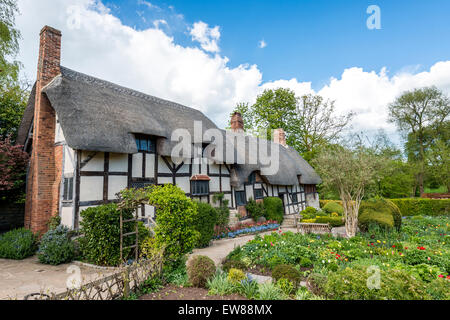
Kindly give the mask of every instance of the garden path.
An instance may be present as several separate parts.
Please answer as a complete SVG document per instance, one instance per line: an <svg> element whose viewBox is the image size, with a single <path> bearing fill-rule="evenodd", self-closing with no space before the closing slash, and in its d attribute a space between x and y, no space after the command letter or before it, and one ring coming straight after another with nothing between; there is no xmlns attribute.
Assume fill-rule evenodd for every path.
<svg viewBox="0 0 450 320"><path fill-rule="evenodd" d="M207 256L213 260L216 265L219 265L222 261L235 247L243 245L249 241L254 239L256 235L250 235L234 238L224 239L218 240L214 240L210 246L205 248L199 249L194 249L192 254L189 256L191 257L195 255L203 255ZM282 231L289 231L297 233L296 228L281 228ZM259 233L260 236L272 233L274 231L269 231L267 232Z"/></svg>

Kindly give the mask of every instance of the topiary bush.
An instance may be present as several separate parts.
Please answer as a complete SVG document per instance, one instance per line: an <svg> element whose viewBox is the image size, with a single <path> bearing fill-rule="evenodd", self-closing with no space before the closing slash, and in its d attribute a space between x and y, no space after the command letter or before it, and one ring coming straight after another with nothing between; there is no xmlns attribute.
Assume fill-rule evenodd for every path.
<svg viewBox="0 0 450 320"><path fill-rule="evenodd" d="M277 197L268 197L264 198L263 203L265 211L264 216L267 220L276 221L280 224L283 222L284 216L284 209L283 204L281 199Z"/></svg>
<svg viewBox="0 0 450 320"><path fill-rule="evenodd" d="M246 206L245 206L248 213L251 218L255 221L257 221L260 217L264 216L265 212L265 211L263 203L259 202L257 202L253 199L251 198L248 202Z"/></svg>
<svg viewBox="0 0 450 320"><path fill-rule="evenodd" d="M331 215L334 212L338 213L341 217L344 213L344 209L339 203L335 202L329 202L321 209Z"/></svg>
<svg viewBox="0 0 450 320"><path fill-rule="evenodd" d="M12 230L0 236L0 258L10 259L21 260L33 255L36 251L37 247L36 242L37 238L31 231L24 228Z"/></svg>
<svg viewBox="0 0 450 320"><path fill-rule="evenodd" d="M197 207L198 213L194 220L193 224L200 235L199 239L196 245L197 247L202 248L208 246L214 234L214 228L216 224L217 220L217 213L215 209L210 204L198 202Z"/></svg>
<svg viewBox="0 0 450 320"><path fill-rule="evenodd" d="M332 227L339 227L345 225L345 221L341 218L343 217L320 217L320 216L315 219L315 223L327 223Z"/></svg>
<svg viewBox="0 0 450 320"><path fill-rule="evenodd" d="M79 240L81 255L87 262L103 266L116 266L121 263L120 258L120 211L115 203L88 208L80 213L81 219L80 224L82 236ZM135 223L126 223L124 226L124 233L135 231ZM135 239L131 236L124 238L124 246L129 246L134 243ZM123 219L125 220L133 218L133 212L130 210L123 212ZM126 260L131 253L131 248L124 250L124 257Z"/></svg>
<svg viewBox="0 0 450 320"><path fill-rule="evenodd" d="M55 228L50 230L46 233L45 233L41 239L37 255L40 262L45 264L58 265L64 263L71 262L74 258L75 252L75 248L74 243L70 240L69 235L69 229L64 226L60 225Z"/></svg>
<svg viewBox="0 0 450 320"><path fill-rule="evenodd" d="M300 212L301 216L302 216L302 220L305 219L305 220L310 219L315 219L317 215L318 211L316 208L312 207L307 207L306 209Z"/></svg>
<svg viewBox="0 0 450 320"><path fill-rule="evenodd" d="M395 227L398 230L400 230L402 221L400 211L396 205L389 200L381 199L372 199L374 200L369 200L362 203L360 208L359 215L359 219L358 223L361 230L367 231L370 225L377 225L385 229L391 229Z"/></svg>
<svg viewBox="0 0 450 320"><path fill-rule="evenodd" d="M187 266L187 272L190 283L194 286L203 288L206 287L207 281L213 277L216 272L216 268L213 260L206 256L194 256L188 261Z"/></svg>
<svg viewBox="0 0 450 320"><path fill-rule="evenodd" d="M280 264L275 267L272 271L272 277L277 281L280 279L286 279L290 281L294 284L295 288L297 288L302 278L301 274L297 269L290 265L284 264Z"/></svg>

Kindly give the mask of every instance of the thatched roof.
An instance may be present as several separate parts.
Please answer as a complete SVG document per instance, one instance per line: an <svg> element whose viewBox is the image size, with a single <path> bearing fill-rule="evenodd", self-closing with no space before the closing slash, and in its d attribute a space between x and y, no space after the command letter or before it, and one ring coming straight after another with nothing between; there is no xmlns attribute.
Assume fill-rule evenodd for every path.
<svg viewBox="0 0 450 320"><path fill-rule="evenodd" d="M144 134L158 137L157 148L159 154L170 156L173 148L177 143L171 141L172 132L177 129L186 129L194 138L194 121L202 121L202 134L209 129L219 129L211 120L198 110L142 93L62 67L61 74L53 79L43 90L56 112L67 143L72 149L120 153L138 153L134 134ZM294 150L269 141L246 136L246 145L235 144L231 158L216 154L214 158L215 162L233 164L232 185L239 186L245 182L251 172L258 171L270 183L276 185L289 185L296 184L300 175L302 184L319 184L320 179L311 166ZM280 156L280 166L276 174L265 174L266 166L255 158L258 154L250 146L255 144L259 147L275 147ZM31 96L19 132L18 143L25 141L34 111L34 95ZM220 129L223 139L223 151L230 145L230 133ZM237 164L237 158L245 159L244 163Z"/></svg>

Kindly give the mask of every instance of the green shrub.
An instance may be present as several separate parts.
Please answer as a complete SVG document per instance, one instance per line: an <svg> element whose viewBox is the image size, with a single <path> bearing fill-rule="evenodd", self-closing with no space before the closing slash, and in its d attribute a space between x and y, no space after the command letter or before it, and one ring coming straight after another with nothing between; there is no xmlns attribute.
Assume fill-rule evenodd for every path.
<svg viewBox="0 0 450 320"><path fill-rule="evenodd" d="M367 272L367 267L363 266L352 266L352 268L347 267L336 272L329 273L324 289L325 296L330 299L339 300L383 300L387 299L404 300L414 300L429 299L430 297L427 293L427 287L423 282L419 281L403 270L392 269L388 271L380 270L380 289L368 289L367 283L368 277L373 275Z"/></svg>
<svg viewBox="0 0 450 320"><path fill-rule="evenodd" d="M315 223L327 223L331 225L329 226L335 227L339 227L345 225L345 223L342 217L317 217L315 221Z"/></svg>
<svg viewBox="0 0 450 320"><path fill-rule="evenodd" d="M265 211L263 203L259 202L257 202L253 199L251 198L248 202L246 206L246 209L249 215L254 221L258 221L259 218L265 215Z"/></svg>
<svg viewBox="0 0 450 320"><path fill-rule="evenodd" d="M52 230L57 228L61 223L61 217L58 215L56 215L51 217L48 223L48 230Z"/></svg>
<svg viewBox="0 0 450 320"><path fill-rule="evenodd" d="M316 208L312 207L307 207L306 209L300 212L301 216L302 216L302 220L305 219L315 219L317 215L318 211Z"/></svg>
<svg viewBox="0 0 450 320"><path fill-rule="evenodd" d="M80 225L83 236L79 239L80 249L82 256L87 262L103 266L116 266L123 262L120 259L120 212L115 203L88 208L80 213L81 219ZM135 223L124 223L124 234L135 230ZM135 240L133 236L124 237L124 246L129 246L133 244ZM123 219L131 219L133 215L132 211L123 211ZM124 250L124 259L127 259L131 253L131 248Z"/></svg>
<svg viewBox="0 0 450 320"><path fill-rule="evenodd" d="M219 228L219 229L223 230L228 226L229 222L230 210L228 204L229 206L229 200L223 198L225 197L224 193L218 193L213 195L213 203L217 203L220 205L216 208L215 208L217 217L216 215L217 220L216 223Z"/></svg>
<svg viewBox="0 0 450 320"><path fill-rule="evenodd" d="M294 285L296 289L300 283L302 277L300 272L297 269L290 265L283 264L275 267L272 272L272 277L277 281L283 278L291 281Z"/></svg>
<svg viewBox="0 0 450 320"><path fill-rule="evenodd" d="M277 197L266 197L263 201L265 212L265 218L268 220L276 221L281 224L283 222L284 216L284 210L283 203L281 199Z"/></svg>
<svg viewBox="0 0 450 320"><path fill-rule="evenodd" d="M293 293L294 289L294 284L289 280L284 278L280 278L276 283L276 286L282 290L284 294L288 296Z"/></svg>
<svg viewBox="0 0 450 320"><path fill-rule="evenodd" d="M259 286L257 281L247 278L243 280L237 285L237 291L248 299L253 299L257 298L259 289Z"/></svg>
<svg viewBox="0 0 450 320"><path fill-rule="evenodd" d="M45 233L41 239L37 255L40 262L45 264L58 265L64 263L71 262L74 258L75 252L75 248L74 243L70 240L69 235L69 229L64 226L60 225L55 228L50 230L46 233Z"/></svg>
<svg viewBox="0 0 450 320"><path fill-rule="evenodd" d="M209 257L205 256L194 256L188 261L187 266L187 272L189 280L192 285L196 287L205 287L208 280L214 276L216 272L216 268L214 262Z"/></svg>
<svg viewBox="0 0 450 320"><path fill-rule="evenodd" d="M216 224L217 220L217 213L215 209L210 204L198 202L197 207L198 213L194 219L193 225L194 225L196 230L200 233L200 237L196 245L197 247L202 248L208 246L213 236L214 232L214 228Z"/></svg>
<svg viewBox="0 0 450 320"><path fill-rule="evenodd" d="M245 279L246 279L246 277L245 273L241 270L233 268L229 270L227 279L231 282L231 283L236 284L240 282Z"/></svg>
<svg viewBox="0 0 450 320"><path fill-rule="evenodd" d="M389 200L381 199L372 199L374 200L369 200L362 203L360 208L359 215L359 226L362 230L367 231L370 225L375 224L383 228L387 229L391 229L394 227L398 230L400 230L402 221L400 213L398 207L393 203Z"/></svg>
<svg viewBox="0 0 450 320"><path fill-rule="evenodd" d="M247 268L246 264L243 262L239 260L230 259L226 259L226 261L222 264L222 268L225 272L229 272L229 270L234 268L235 269L246 270Z"/></svg>
<svg viewBox="0 0 450 320"><path fill-rule="evenodd" d="M36 242L36 237L31 231L24 228L12 230L0 236L0 258L10 259L21 260L33 255L35 252L37 247Z"/></svg>
<svg viewBox="0 0 450 320"><path fill-rule="evenodd" d="M198 242L200 235L193 224L198 215L197 204L185 195L185 192L178 187L171 184L153 187L149 196L149 204L158 208L156 220L157 224L154 231L155 235L156 245L165 248L166 256L171 259L176 259L191 251Z"/></svg>
<svg viewBox="0 0 450 320"><path fill-rule="evenodd" d="M328 202L322 209L329 214L330 214L334 212L338 213L341 217L344 213L344 209L339 203L335 202Z"/></svg>
<svg viewBox="0 0 450 320"><path fill-rule="evenodd" d="M312 259L310 259L306 257L302 257L300 260L300 263L299 263L301 267L308 268L313 266L313 264L311 260Z"/></svg>
<svg viewBox="0 0 450 320"><path fill-rule="evenodd" d="M391 199L392 202L397 205L400 210L402 216L413 216L418 215L425 216L429 216L450 215L450 199L436 199L414 198L407 198L405 199Z"/></svg>

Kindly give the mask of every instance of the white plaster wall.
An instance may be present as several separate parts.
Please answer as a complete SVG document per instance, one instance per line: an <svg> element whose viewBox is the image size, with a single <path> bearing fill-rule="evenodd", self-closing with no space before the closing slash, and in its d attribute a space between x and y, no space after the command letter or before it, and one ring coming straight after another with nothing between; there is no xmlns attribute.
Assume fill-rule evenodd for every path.
<svg viewBox="0 0 450 320"><path fill-rule="evenodd" d="M171 173L170 169L167 166L165 162L162 158L163 157L159 156L158 161L158 172L161 173ZM170 161L169 162L170 164Z"/></svg>
<svg viewBox="0 0 450 320"><path fill-rule="evenodd" d="M172 182L172 178L170 177L158 177L158 184L171 184Z"/></svg>
<svg viewBox="0 0 450 320"><path fill-rule="evenodd" d="M109 158L109 171L112 172L128 172L128 155L124 154L110 153Z"/></svg>
<svg viewBox="0 0 450 320"><path fill-rule="evenodd" d="M210 173L217 174L219 174L219 165L212 163L214 164L210 164L210 168L209 169Z"/></svg>
<svg viewBox="0 0 450 320"><path fill-rule="evenodd" d="M307 206L309 207L313 207L317 209L320 209L319 196L317 192L316 195L315 200L314 198L314 194L308 194L306 197Z"/></svg>
<svg viewBox="0 0 450 320"><path fill-rule="evenodd" d="M176 180L176 185L182 189L185 193L190 193L190 178L188 177L177 177Z"/></svg>
<svg viewBox="0 0 450 320"><path fill-rule="evenodd" d="M210 192L219 192L220 190L220 182L219 177L211 177L211 180L209 184Z"/></svg>
<svg viewBox="0 0 450 320"><path fill-rule="evenodd" d="M61 224L71 229L73 229L73 207L62 207L60 217L61 215Z"/></svg>
<svg viewBox="0 0 450 320"><path fill-rule="evenodd" d="M145 177L148 178L154 178L155 176L155 155L153 154L146 154L146 173Z"/></svg>
<svg viewBox="0 0 450 320"><path fill-rule="evenodd" d="M55 143L61 143L65 142L65 139L62 128L61 128L58 117L56 114L56 118L55 135Z"/></svg>
<svg viewBox="0 0 450 320"><path fill-rule="evenodd" d="M189 166L191 165L187 164L183 164L183 166L179 169L177 173L189 173Z"/></svg>
<svg viewBox="0 0 450 320"><path fill-rule="evenodd" d="M103 177L99 177L81 176L80 179L80 201L95 201L103 199Z"/></svg>
<svg viewBox="0 0 450 320"><path fill-rule="evenodd" d="M69 174L73 175L75 170L75 153L73 149L67 146L64 146L64 175L69 175Z"/></svg>
<svg viewBox="0 0 450 320"><path fill-rule="evenodd" d="M125 176L109 176L108 185L108 200L112 200L116 199L116 194L126 188L128 183L128 178Z"/></svg>
<svg viewBox="0 0 450 320"><path fill-rule="evenodd" d="M249 198L253 198L254 200L253 186L251 185L249 185L245 187L247 199L247 201L251 199Z"/></svg>
<svg viewBox="0 0 450 320"><path fill-rule="evenodd" d="M132 154L132 177L142 177L142 153Z"/></svg>
<svg viewBox="0 0 450 320"><path fill-rule="evenodd" d="M99 152L80 170L85 171L104 171L104 154L105 153ZM93 152L86 151L82 151L81 162L82 162L89 157L87 156Z"/></svg>
<svg viewBox="0 0 450 320"><path fill-rule="evenodd" d="M230 177L229 179L229 177L222 177L222 191L231 191Z"/></svg>

